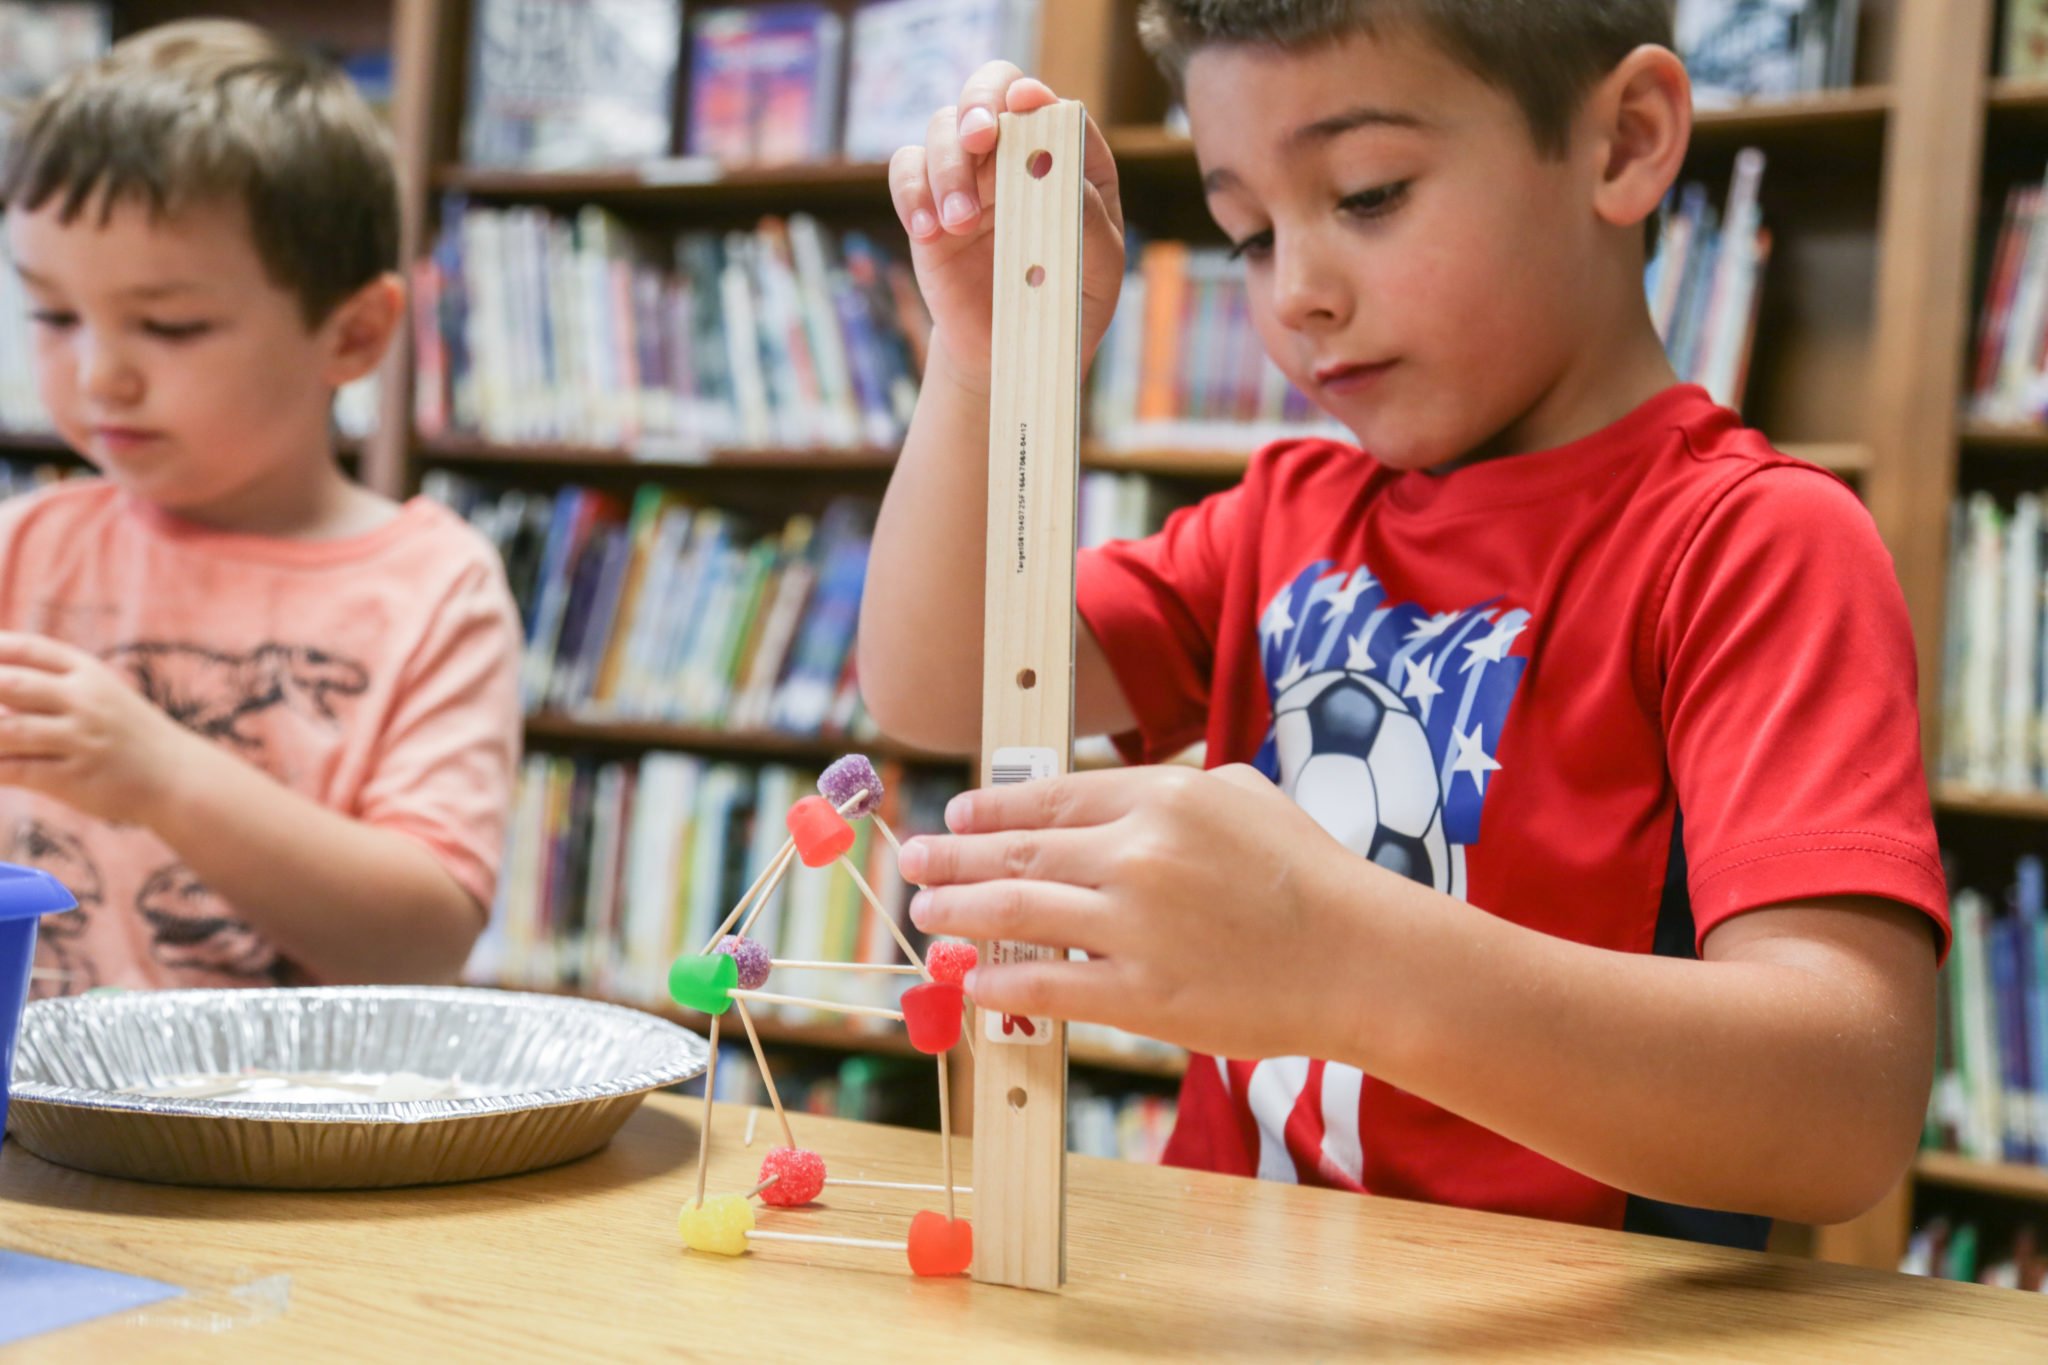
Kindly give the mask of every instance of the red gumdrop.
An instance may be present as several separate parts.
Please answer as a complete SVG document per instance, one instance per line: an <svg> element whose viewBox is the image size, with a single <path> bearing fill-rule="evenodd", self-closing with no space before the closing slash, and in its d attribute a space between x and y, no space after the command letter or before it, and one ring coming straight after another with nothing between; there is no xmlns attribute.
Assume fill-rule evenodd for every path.
<svg viewBox="0 0 2048 1365"><path fill-rule="evenodd" d="M931 943L926 954L927 966L934 980L943 983L960 984L966 974L978 964L978 951L973 943L957 940L941 940Z"/></svg>
<svg viewBox="0 0 2048 1365"><path fill-rule="evenodd" d="M780 1179L760 1190L760 1197L765 1204L783 1207L795 1207L813 1202L822 1190L826 1177L826 1166L818 1153L803 1148L778 1147L768 1151L761 1167L758 1181L766 1181L772 1176Z"/></svg>
<svg viewBox="0 0 2048 1365"><path fill-rule="evenodd" d="M907 1251L910 1267L917 1276L947 1276L965 1273L971 1265L973 1257L972 1223L965 1219L949 1219L935 1210L925 1210L917 1213L912 1220L907 1241Z"/></svg>
<svg viewBox="0 0 2048 1365"><path fill-rule="evenodd" d="M822 796L803 797L789 810L786 821L789 832L796 844L800 858L807 867L816 868L829 866L853 847L855 840L854 829Z"/></svg>
<svg viewBox="0 0 2048 1365"><path fill-rule="evenodd" d="M957 1042L961 1031L964 992L957 983L935 981L917 985L904 992L901 1003L910 1042L919 1051L928 1054L944 1053Z"/></svg>

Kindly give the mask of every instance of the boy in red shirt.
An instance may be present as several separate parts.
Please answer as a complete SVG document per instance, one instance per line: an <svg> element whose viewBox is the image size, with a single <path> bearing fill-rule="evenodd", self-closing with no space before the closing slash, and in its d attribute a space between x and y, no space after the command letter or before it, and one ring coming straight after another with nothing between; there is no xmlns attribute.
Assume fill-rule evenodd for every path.
<svg viewBox="0 0 2048 1365"><path fill-rule="evenodd" d="M341 72L243 24L191 21L138 34L53 89L23 118L0 180L9 258L30 295L38 390L59 433L106 477L61 485L0 509L0 857L50 870L77 896L79 909L45 920L38 944L36 994L76 993L98 986L223 986L453 979L484 923L493 892L519 732L516 617L497 555L451 512L422 498L399 506L347 480L336 465L329 421L335 389L374 370L402 317L395 179L383 129Z"/></svg>
<svg viewBox="0 0 2048 1365"><path fill-rule="evenodd" d="M933 932L1080 947L1088 959L980 969L968 986L983 1008L1107 1022L1194 1048L1169 1162L1757 1247L1773 1215L1820 1223L1853 1217L1889 1190L1913 1152L1930 1079L1936 967L1947 937L1945 893L1922 773L1909 628L1887 554L1854 494L1674 379L1643 299L1646 226L1680 169L1690 133L1690 93L1662 0L1150 1L1141 20L1150 47L1183 89L1211 213L1244 258L1254 319L1271 359L1359 442L1288 441L1257 452L1241 485L1176 515L1160 535L1082 556L1076 723L1151 761L1205 737L1213 772L1141 767L964 795L948 810L951 834L905 848L917 923ZM1043 85L994 65L892 165L892 189L937 326L925 390L876 535L859 664L870 707L885 728L927 745L972 749L977 734L994 114L1053 99ZM1089 130L1083 341L1091 357L1115 304L1124 254L1115 167Z"/></svg>

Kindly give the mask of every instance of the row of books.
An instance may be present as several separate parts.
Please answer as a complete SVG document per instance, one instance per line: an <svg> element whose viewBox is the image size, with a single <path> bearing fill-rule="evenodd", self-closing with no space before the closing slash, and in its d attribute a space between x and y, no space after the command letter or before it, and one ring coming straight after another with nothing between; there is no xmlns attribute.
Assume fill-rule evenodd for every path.
<svg viewBox="0 0 2048 1365"><path fill-rule="evenodd" d="M1267 440L1311 431L1343 439L1343 431L1321 415L1268 358L1253 326L1243 269L1225 249L1192 247L1182 241L1149 241L1131 254L1132 268L1124 279L1117 310L1095 358L1089 412L1092 438L1105 448L1248 449Z"/></svg>
<svg viewBox="0 0 2048 1365"><path fill-rule="evenodd" d="M1770 255L1771 235L1762 223L1758 199L1766 159L1760 149L1746 148L1737 155L1725 208L1717 211L1704 184L1692 183L1677 191L1667 208L1645 282L1654 322L1679 378L1705 387L1717 402L1733 407L1740 406L1756 332L1764 271Z"/></svg>
<svg viewBox="0 0 2048 1365"><path fill-rule="evenodd" d="M1068 1151L1081 1154L1157 1165L1161 1158L1175 1122L1178 1107L1171 1097L1139 1090L1102 1091L1083 1080L1070 1081L1068 1096Z"/></svg>
<svg viewBox="0 0 2048 1365"><path fill-rule="evenodd" d="M2048 181L2014 186L2008 193L1979 311L1979 323L1967 402L1972 416L1983 421L2013 424L2039 422L2048 416Z"/></svg>
<svg viewBox="0 0 2048 1365"><path fill-rule="evenodd" d="M2043 495L2022 494L2007 508L1982 489L1956 502L1952 518L1945 617L1940 772L1945 778L1988 789L2034 792L2048 787L2048 633L2041 620L2048 601L2048 546L2044 546Z"/></svg>
<svg viewBox="0 0 2048 1365"><path fill-rule="evenodd" d="M68 478L79 476L83 471L78 466L11 458L0 458L0 500L31 492Z"/></svg>
<svg viewBox="0 0 2048 1365"><path fill-rule="evenodd" d="M758 527L737 513L700 505L677 491L646 485L630 499L573 484L550 493L494 489L443 471L433 471L422 489L463 515L503 556L526 633L521 683L527 706L594 717L797 734L858 733L866 723L852 675L853 640L876 508L866 499L838 498L820 516L792 515L778 530Z"/></svg>
<svg viewBox="0 0 2048 1365"><path fill-rule="evenodd" d="M422 436L469 432L498 443L563 442L629 448L648 458L691 459L717 447L882 447L900 440L913 409L930 323L908 268L857 230L831 235L807 214L765 218L752 232L687 232L668 242L638 238L602 208L588 205L570 219L535 208L480 209L456 197L445 204L436 248L413 269L414 325L419 357L414 419Z"/></svg>
<svg viewBox="0 0 2048 1365"><path fill-rule="evenodd" d="M1703 106L1722 106L1758 99L1780 99L1854 84L1861 0L1678 0L1674 33L1691 75L1696 102Z"/></svg>
<svg viewBox="0 0 2048 1365"><path fill-rule="evenodd" d="M2029 854L2018 859L2015 882L2001 908L1976 888L1957 891L1950 902L1954 941L1947 970L1941 975L1936 1074L1922 1145L1986 1161L2048 1165L2048 892L2041 858Z"/></svg>
<svg viewBox="0 0 2048 1365"><path fill-rule="evenodd" d="M1088 549L1115 540L1138 540L1160 529L1166 515L1179 503L1158 480L1146 474L1102 470L1085 472L1081 475L1077 508L1077 533L1079 545Z"/></svg>
<svg viewBox="0 0 2048 1365"><path fill-rule="evenodd" d="M920 1059L872 1053L836 1055L811 1049L793 1049L767 1045L777 1093L785 1110L793 1115L821 1115L937 1131L938 1124L936 1086L932 1065ZM761 1153L783 1142L766 1086L747 1039L728 1034L720 1043L714 1098L722 1102L759 1107L732 1141L747 1143ZM700 1077L678 1088L684 1093L702 1098L704 1079ZM799 1143L806 1141L801 1118L792 1119Z"/></svg>
<svg viewBox="0 0 2048 1365"><path fill-rule="evenodd" d="M2048 1256L2043 1256L2043 1228L2037 1224L2020 1224L2003 1244L2003 1254L1994 1256L1988 1249L1989 1239L1976 1222L1966 1219L1952 1224L1948 1217L1937 1215L1913 1230L1900 1265L1900 1272L2038 1293L2048 1292Z"/></svg>
<svg viewBox="0 0 2048 1365"><path fill-rule="evenodd" d="M5 102L30 100L49 84L73 68L95 59L107 48L110 32L110 6L97 0L0 0L0 134L4 134L6 122Z"/></svg>
<svg viewBox="0 0 2048 1365"><path fill-rule="evenodd" d="M685 18L682 0L477 0L472 28L464 155L475 165L544 170L626 165L670 179L716 174L720 167L796 164L842 155L855 160L882 160L903 144L922 143L930 113L954 100L967 76L983 62L1002 57L1030 70L1037 50L1038 0L870 0L844 18L842 5L814 3L734 5L689 11L685 113L681 139L675 136L676 85L684 64Z"/></svg>
<svg viewBox="0 0 2048 1365"><path fill-rule="evenodd" d="M2006 77L2031 80L2048 79L2048 0L2003 0L2004 22L2000 45L1999 71Z"/></svg>

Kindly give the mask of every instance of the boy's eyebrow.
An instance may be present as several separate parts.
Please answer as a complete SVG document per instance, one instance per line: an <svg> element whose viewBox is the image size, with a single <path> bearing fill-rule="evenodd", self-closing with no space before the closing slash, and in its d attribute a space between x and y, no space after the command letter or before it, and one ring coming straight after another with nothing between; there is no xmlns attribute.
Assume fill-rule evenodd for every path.
<svg viewBox="0 0 2048 1365"><path fill-rule="evenodd" d="M187 293L202 292L203 286L195 281L174 280L165 282L134 286L118 291L124 296L145 300L152 300ZM54 289L53 281L16 262L16 272L23 281L33 286L46 289Z"/></svg>
<svg viewBox="0 0 2048 1365"><path fill-rule="evenodd" d="M1359 106L1304 124L1282 138L1282 147L1293 149L1306 144L1327 142L1350 132L1373 127L1385 127L1421 130L1430 126L1426 120L1412 113L1370 106ZM1203 175L1203 188L1207 194L1238 184L1238 176L1227 168L1218 168Z"/></svg>

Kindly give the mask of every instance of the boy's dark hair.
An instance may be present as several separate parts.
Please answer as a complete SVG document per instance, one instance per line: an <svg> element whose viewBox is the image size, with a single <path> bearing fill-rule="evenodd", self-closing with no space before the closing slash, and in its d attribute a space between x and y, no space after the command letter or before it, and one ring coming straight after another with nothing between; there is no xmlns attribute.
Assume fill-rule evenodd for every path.
<svg viewBox="0 0 2048 1365"><path fill-rule="evenodd" d="M1261 45L1287 49L1320 46L1357 33L1373 34L1397 24L1414 23L1447 53L1485 81L1509 93L1521 108L1539 151L1556 157L1568 148L1570 128L1587 90L1641 44L1673 45L1672 0L1143 0L1138 21L1141 40L1174 86L1180 89L1188 61L1197 50L1215 44Z"/></svg>
<svg viewBox="0 0 2048 1365"><path fill-rule="evenodd" d="M336 67L251 25L226 20L183 21L145 31L120 42L102 59L65 77L37 100L15 126L0 174L0 207L34 211L58 196L64 223L94 207L103 219L119 201L140 201L158 216L211 199L233 199L245 205L256 250L273 282L297 295L308 326L318 325L343 300L397 264L399 223L395 175L386 134L357 91Z"/></svg>

